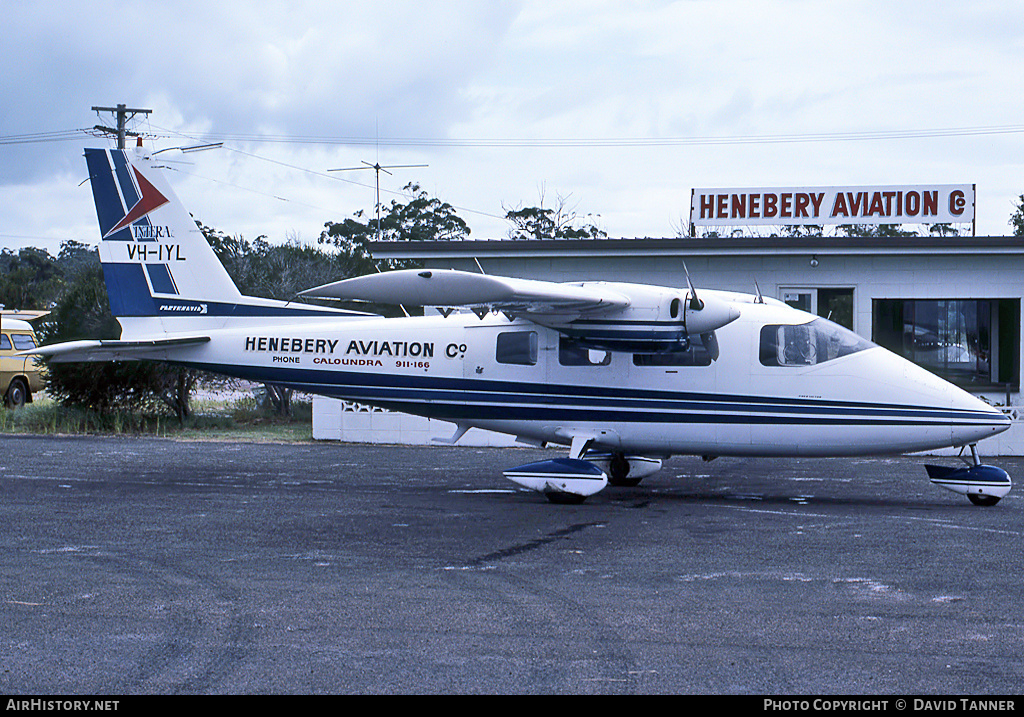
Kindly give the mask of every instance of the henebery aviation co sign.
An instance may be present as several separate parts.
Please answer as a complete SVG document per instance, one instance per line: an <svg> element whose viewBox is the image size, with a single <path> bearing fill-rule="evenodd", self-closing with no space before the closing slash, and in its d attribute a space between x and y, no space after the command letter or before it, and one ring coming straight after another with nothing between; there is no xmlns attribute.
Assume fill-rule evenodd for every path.
<svg viewBox="0 0 1024 717"><path fill-rule="evenodd" d="M973 223L975 210L975 185L905 185L858 187L749 188L743 189L694 189L692 193L690 219L694 226L796 225Z"/></svg>

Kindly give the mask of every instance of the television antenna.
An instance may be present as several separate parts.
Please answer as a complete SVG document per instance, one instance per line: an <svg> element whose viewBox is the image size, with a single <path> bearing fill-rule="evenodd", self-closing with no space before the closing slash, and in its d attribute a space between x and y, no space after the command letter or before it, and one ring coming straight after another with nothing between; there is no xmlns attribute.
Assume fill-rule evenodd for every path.
<svg viewBox="0 0 1024 717"><path fill-rule="evenodd" d="M376 205L377 227L377 240L380 240L381 225L380 210L380 199L379 176L382 171L387 174L393 176L389 169L426 167L430 165L423 164L395 165L381 166L379 162L372 164L363 160L362 164L366 166L331 169L327 169L328 172L341 171L352 171L370 169L374 169L376 177Z"/></svg>

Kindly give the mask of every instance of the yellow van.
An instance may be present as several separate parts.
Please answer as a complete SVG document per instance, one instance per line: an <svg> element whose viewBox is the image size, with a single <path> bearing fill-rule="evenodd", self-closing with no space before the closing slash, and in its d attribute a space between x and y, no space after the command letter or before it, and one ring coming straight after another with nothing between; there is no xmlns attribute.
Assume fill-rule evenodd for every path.
<svg viewBox="0 0 1024 717"><path fill-rule="evenodd" d="M37 358L29 356L15 356L18 352L30 350L37 347L38 343L34 330L27 321L0 316L0 395L8 408L17 408L32 401L32 394L43 389L44 383L45 369Z"/></svg>

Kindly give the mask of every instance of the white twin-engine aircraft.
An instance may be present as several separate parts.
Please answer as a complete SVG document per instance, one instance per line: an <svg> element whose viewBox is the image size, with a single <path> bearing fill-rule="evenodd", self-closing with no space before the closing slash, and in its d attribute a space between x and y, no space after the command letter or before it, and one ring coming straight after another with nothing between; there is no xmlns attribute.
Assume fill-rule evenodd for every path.
<svg viewBox="0 0 1024 717"><path fill-rule="evenodd" d="M396 318L241 295L194 222L172 192L152 158L141 149L85 151L101 232L100 253L112 310L123 328L121 340L68 342L37 351L53 361L154 359L453 422L453 444L472 426L513 435L528 445L568 445L568 456L506 470L505 476L558 502L578 502L608 485L634 485L670 455L725 456L843 456L892 454L970 445L972 460L960 468L928 466L930 479L983 505L993 505L1011 489L1005 471L979 463L975 443L1010 427L1005 414L919 367L833 323L760 296L707 290L681 289L608 282L553 283L437 269L395 271L349 279L304 291L304 296L439 308L439 316Z"/></svg>

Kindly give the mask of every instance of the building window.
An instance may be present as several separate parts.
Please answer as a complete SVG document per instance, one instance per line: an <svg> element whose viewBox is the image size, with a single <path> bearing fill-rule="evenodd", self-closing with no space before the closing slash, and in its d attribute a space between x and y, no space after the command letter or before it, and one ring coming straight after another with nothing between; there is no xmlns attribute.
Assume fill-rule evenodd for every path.
<svg viewBox="0 0 1024 717"><path fill-rule="evenodd" d="M997 385L1019 385L1020 299L876 299L873 303L873 337L877 343L952 382L965 387L985 387Z"/></svg>
<svg viewBox="0 0 1024 717"><path fill-rule="evenodd" d="M538 334L534 331L516 331L498 333L496 345L496 362L503 364L526 365L536 365L538 358Z"/></svg>

